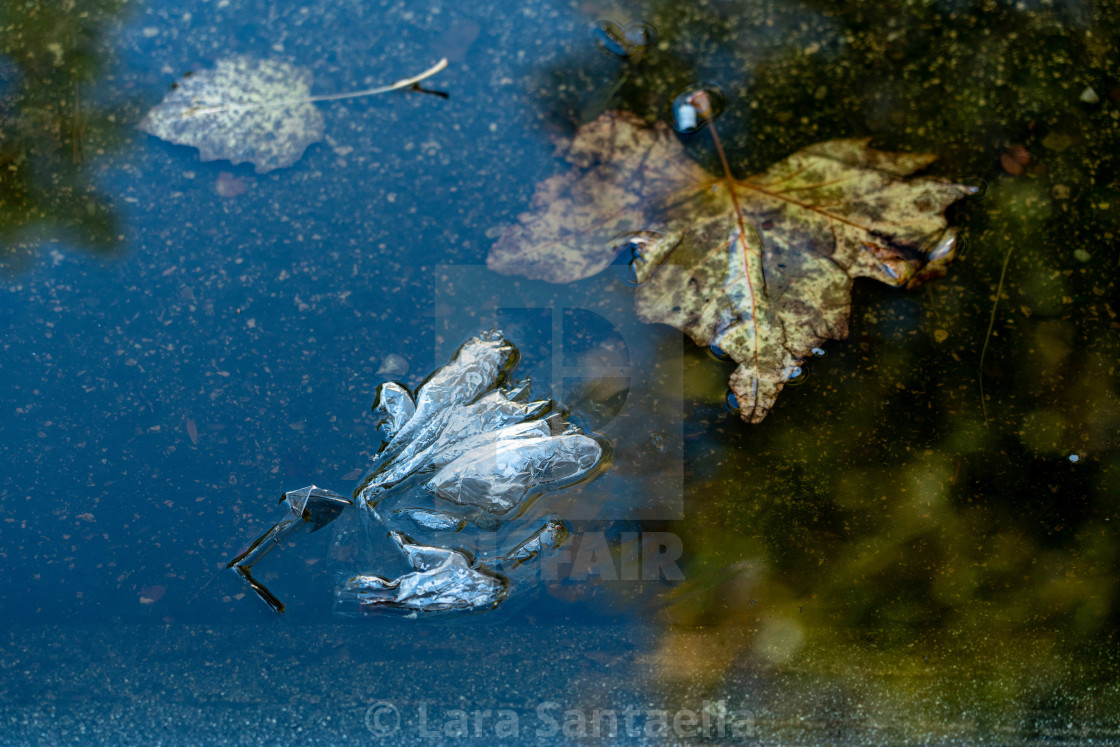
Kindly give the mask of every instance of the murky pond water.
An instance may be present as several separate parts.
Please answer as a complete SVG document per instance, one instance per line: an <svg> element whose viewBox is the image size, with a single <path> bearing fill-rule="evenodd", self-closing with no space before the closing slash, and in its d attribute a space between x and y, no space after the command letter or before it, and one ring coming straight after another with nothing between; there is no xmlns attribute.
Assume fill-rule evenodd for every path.
<svg viewBox="0 0 1120 747"><path fill-rule="evenodd" d="M1 742L224 743L398 743L1099 744L1119 741L1120 512L1120 293L1120 81L1117 3L861 2L308 3L225 0L139 3L0 0L0 456L0 600L8 627L0 654ZM857 281L848 340L828 342L762 423L747 426L726 405L730 365L668 327L637 322L626 264L566 286L497 275L485 266L493 241L528 208L537 183L564 170L553 144L610 108L668 121L673 98L695 84L715 85L727 100L718 131L736 176L756 173L800 148L836 137L868 137L878 149L938 154L928 173L983 187L947 211L966 243L947 276L910 291ZM485 613L458 617L335 619L330 609L340 573L407 571L390 546L347 550L347 527L299 536L254 569L289 607L277 617L224 565L276 520L281 493L314 483L349 495L382 442L370 406L382 380L416 386L466 338L496 324L517 343L536 395L551 395L613 446L611 469L594 482L542 498L518 520L562 515L573 535L521 596ZM446 57L449 66L415 90L320 104L324 136L290 166L262 173L159 140L134 127L172 86L236 53L278 58L311 71L313 94L360 90L407 77ZM688 154L716 174L721 166L713 140L703 131L681 137ZM381 568L356 567L369 551Z"/></svg>

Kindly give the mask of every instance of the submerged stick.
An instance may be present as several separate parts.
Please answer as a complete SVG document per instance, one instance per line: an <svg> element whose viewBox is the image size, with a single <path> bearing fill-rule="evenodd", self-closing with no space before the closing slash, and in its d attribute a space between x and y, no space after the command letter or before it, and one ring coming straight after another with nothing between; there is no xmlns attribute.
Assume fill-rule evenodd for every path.
<svg viewBox="0 0 1120 747"><path fill-rule="evenodd" d="M993 331L995 318L998 305L1005 279L1006 272L1012 252L1013 246L1008 248L1004 258L994 300L992 306L987 330L981 352L978 368L978 380L985 427L989 422L984 389L983 372L985 358L991 336Z"/></svg>

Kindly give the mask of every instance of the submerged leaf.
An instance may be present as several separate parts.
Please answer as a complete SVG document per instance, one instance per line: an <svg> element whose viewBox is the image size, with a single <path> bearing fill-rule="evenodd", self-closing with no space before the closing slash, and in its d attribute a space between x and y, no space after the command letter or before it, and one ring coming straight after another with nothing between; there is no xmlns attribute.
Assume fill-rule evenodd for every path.
<svg viewBox="0 0 1120 747"><path fill-rule="evenodd" d="M689 158L666 124L647 125L627 113L608 113L580 129L564 154L574 168L537 185L532 212L506 229L487 257L492 270L563 283L587 277L610 265L621 244L634 249L638 314L644 321L667 323L689 334L699 344L716 346L740 364L730 379L744 421L762 421L786 382L821 341L847 335L851 281L863 275L894 286L910 285L942 272L955 253L956 233L947 227L943 212L949 204L970 193L970 188L933 178L902 179L935 160L929 155L886 153L869 148L866 140L834 140L801 150L762 173L742 180L712 176Z"/></svg>
<svg viewBox="0 0 1120 747"><path fill-rule="evenodd" d="M198 147L202 161L226 159L234 163L252 162L259 174L290 165L299 160L308 145L320 141L325 134L322 114L309 99L312 76L309 70L277 60L260 60L247 56L238 56L219 61L213 71L201 71L181 80L179 85L137 125L142 130L172 143Z"/></svg>

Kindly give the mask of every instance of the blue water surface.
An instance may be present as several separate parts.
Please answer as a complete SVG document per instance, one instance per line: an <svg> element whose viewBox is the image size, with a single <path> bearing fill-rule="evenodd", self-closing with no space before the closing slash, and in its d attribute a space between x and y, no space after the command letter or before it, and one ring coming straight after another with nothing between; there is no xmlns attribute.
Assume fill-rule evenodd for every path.
<svg viewBox="0 0 1120 747"><path fill-rule="evenodd" d="M1116 743L1117 516L1120 410L1116 393L1117 84L1114 7L967 7L959 3L901 3L889 13L864 3L445 3L156 0L77 9L4 2L11 32L0 57L0 97L30 96L4 109L0 161L31 166L47 208L25 228L6 230L0 304L0 601L7 633L0 651L0 743L208 743L937 744ZM614 107L665 120L674 94L701 81L719 85L729 99L721 133L742 175L828 137L872 137L880 147L943 153L938 175L982 181L991 192L950 214L969 240L950 277L913 293L856 285L851 339L830 344L803 387L789 388L766 424L747 427L724 405L731 369L666 326L637 324L625 263L572 287L550 288L485 269L493 240L529 206L535 184L567 167L553 152L581 124ZM407 568L354 569L332 530L297 536L257 568L289 608L276 617L225 565L281 516L280 494L313 483L348 494L382 442L371 409L377 385L390 377L416 387L466 336L500 322L516 340L539 393L564 399L577 419L612 439L615 464L600 486L548 504L620 557L642 532L680 538L683 578L585 578L532 584L495 611L467 617L336 619L331 596L339 573ZM315 94L359 89L409 76L446 56L448 68L424 84L449 96L400 92L321 105L327 135L292 166L264 174L155 139L133 127L178 79L234 53L277 57L312 70ZM650 21L659 35L643 60L620 59L601 50L602 19ZM690 153L715 171L717 155L703 133L683 138ZM1009 266L991 338L986 331L1005 255ZM988 410L977 393L979 354L988 338L986 380ZM85 220L105 209L112 219L98 233Z"/></svg>

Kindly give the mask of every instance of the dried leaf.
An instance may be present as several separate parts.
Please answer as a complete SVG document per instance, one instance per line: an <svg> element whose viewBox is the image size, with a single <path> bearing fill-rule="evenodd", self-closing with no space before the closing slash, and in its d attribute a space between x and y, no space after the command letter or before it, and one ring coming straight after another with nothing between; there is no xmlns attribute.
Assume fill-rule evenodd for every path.
<svg viewBox="0 0 1120 747"><path fill-rule="evenodd" d="M185 79L137 126L142 130L172 143L198 147L202 161L226 159L234 163L252 162L259 174L291 165L299 159L308 145L320 141L324 135L323 116L310 100L311 71L277 60L260 60L247 56L236 56L218 61L216 69L199 71Z"/></svg>
<svg viewBox="0 0 1120 747"><path fill-rule="evenodd" d="M803 149L760 174L741 180L712 176L689 158L667 124L648 126L627 113L609 113L581 128L563 154L574 167L537 185L531 211L505 230L487 258L492 270L562 283L590 276L610 265L621 244L636 247L637 309L642 321L667 323L689 334L698 344L716 346L740 364L730 379L744 420L756 423L765 417L787 379L824 339L846 337L852 279L863 276L901 287L941 273L955 253L956 233L946 227L943 209L972 190L935 178L902 179L935 160L931 155L886 153L869 148L866 140L834 140Z"/></svg>

